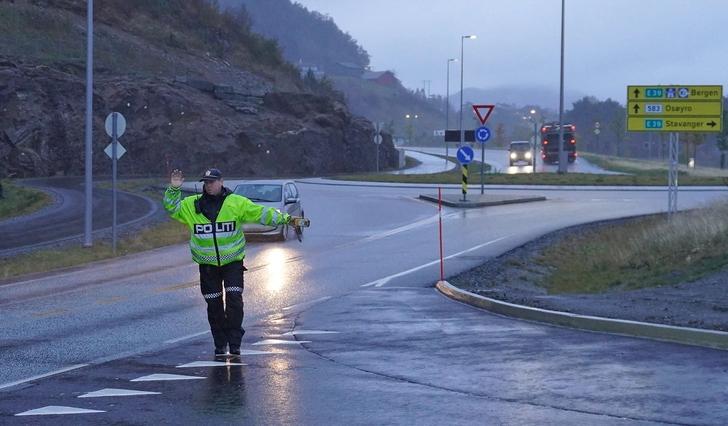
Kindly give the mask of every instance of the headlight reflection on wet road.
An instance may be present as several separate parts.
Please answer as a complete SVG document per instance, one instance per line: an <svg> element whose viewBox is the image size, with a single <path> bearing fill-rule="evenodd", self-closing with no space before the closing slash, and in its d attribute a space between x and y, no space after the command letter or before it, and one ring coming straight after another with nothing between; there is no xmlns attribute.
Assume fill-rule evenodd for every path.
<svg viewBox="0 0 728 426"><path fill-rule="evenodd" d="M283 248L276 247L265 250L262 256L262 262L267 265L265 269L265 288L268 293L273 294L277 294L289 284L290 277L289 270L289 265L286 261L290 254Z"/></svg>

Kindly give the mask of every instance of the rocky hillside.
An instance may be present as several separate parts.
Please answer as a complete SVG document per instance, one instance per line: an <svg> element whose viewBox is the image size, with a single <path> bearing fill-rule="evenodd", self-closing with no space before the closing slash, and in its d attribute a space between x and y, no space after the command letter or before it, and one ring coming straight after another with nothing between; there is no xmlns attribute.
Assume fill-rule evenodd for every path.
<svg viewBox="0 0 728 426"><path fill-rule="evenodd" d="M329 173L373 170L375 163L370 122L352 115L345 104L304 85L295 68L284 61L274 43L251 33L245 14L222 13L205 0L97 0L95 18L94 163L95 173L108 174L111 163L102 151L109 141L103 129L103 120L110 111L120 111L128 120L127 133L120 139L128 151L119 164L122 175L162 175L175 166L193 173L213 165L222 168L228 175L251 176L316 175ZM83 173L84 113L85 1L73 0L0 1L0 154L0 175L22 176L75 175ZM396 165L396 154L390 141L385 141L380 160L389 165Z"/></svg>

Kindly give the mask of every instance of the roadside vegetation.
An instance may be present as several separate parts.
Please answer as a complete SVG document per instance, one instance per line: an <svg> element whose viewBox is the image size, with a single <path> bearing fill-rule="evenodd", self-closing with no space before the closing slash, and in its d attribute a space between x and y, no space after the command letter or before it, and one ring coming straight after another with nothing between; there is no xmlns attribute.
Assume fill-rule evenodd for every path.
<svg viewBox="0 0 728 426"><path fill-rule="evenodd" d="M6 279L32 273L46 272L58 269L82 265L91 262L114 258L110 238L102 239L95 239L93 248L86 248L78 246L69 245L59 248L39 249L23 255L4 259L0 259L0 279ZM128 236L120 236L117 247L117 257L188 241L189 237L189 232L185 226L170 219L165 220L143 230ZM162 190L153 186L159 183L160 179L133 179L119 182L118 189L145 195L161 203L162 197ZM111 182L102 182L97 187L111 188ZM0 200L1 209L5 200Z"/></svg>
<svg viewBox="0 0 728 426"><path fill-rule="evenodd" d="M555 173L518 174L488 173L485 177L485 184L490 185L531 185L586 186L667 186L667 172L644 173L637 175L605 175L581 173L570 173L562 175ZM342 175L331 177L337 180L400 183L442 184L461 184L461 173L459 167L452 171L432 174L404 175L395 175L384 173L378 173ZM680 171L679 178L680 186L723 186L728 185L728 178L718 177L692 176ZM470 177L469 182L472 184L479 183L479 164L470 167Z"/></svg>
<svg viewBox="0 0 728 426"><path fill-rule="evenodd" d="M49 205L52 201L51 197L47 194L39 190L17 185L8 180L1 180L3 198L0 199L0 220L8 219L12 217L27 215L37 211Z"/></svg>
<svg viewBox="0 0 728 426"><path fill-rule="evenodd" d="M665 165L655 162L644 162L591 154L582 154L588 161L606 170L624 173L624 175L615 175L580 173L569 173L562 175L555 173L526 173L510 174L502 173L498 170L493 170L486 164L485 184L490 185L524 185L589 186L667 186L667 168L658 168ZM461 184L460 166L450 171L431 174L405 175L394 175L386 173L369 173L338 175L330 178L337 180L394 183L438 184ZM693 169L681 168L679 172L679 182L681 186L728 186L728 170L712 169ZM480 162L473 162L470 166L470 184L479 184ZM434 155L445 159L443 155Z"/></svg>
<svg viewBox="0 0 728 426"><path fill-rule="evenodd" d="M668 166L665 162L624 158L588 153L580 153L581 157L593 164L603 169L611 171L643 176L646 175L657 175L666 176L668 170ZM677 167L681 176L723 178L728 182L728 170L709 167L701 167L689 168L682 164Z"/></svg>
<svg viewBox="0 0 728 426"><path fill-rule="evenodd" d="M728 265L728 200L701 209L678 213L670 221L663 215L646 217L615 225L602 227L563 239L536 258L537 263L549 269L550 273L541 284L547 288L549 293L595 293L613 290L630 290L692 281Z"/></svg>

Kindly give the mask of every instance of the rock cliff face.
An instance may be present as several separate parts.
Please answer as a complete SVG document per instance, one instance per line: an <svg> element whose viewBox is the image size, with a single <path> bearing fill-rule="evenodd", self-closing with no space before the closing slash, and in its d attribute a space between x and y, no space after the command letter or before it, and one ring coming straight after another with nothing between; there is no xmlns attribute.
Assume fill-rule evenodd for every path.
<svg viewBox="0 0 728 426"><path fill-rule="evenodd" d="M322 175L335 173L369 171L375 168L376 148L372 141L373 127L367 120L352 115L344 104L330 98L304 93L285 93L258 86L259 90L200 79L126 76L98 70L94 88L94 174L110 174L111 164L103 150L110 141L104 130L104 119L110 111L119 111L127 118L127 130L120 140L128 152L119 161L120 175L163 175L173 168L180 168L195 175L208 167L220 167L227 176L261 177ZM84 160L85 81L82 67L71 64L55 64L43 65L0 56L0 176L21 176L82 175ZM397 167L397 154L389 137L385 137L380 152L380 162L386 167Z"/></svg>

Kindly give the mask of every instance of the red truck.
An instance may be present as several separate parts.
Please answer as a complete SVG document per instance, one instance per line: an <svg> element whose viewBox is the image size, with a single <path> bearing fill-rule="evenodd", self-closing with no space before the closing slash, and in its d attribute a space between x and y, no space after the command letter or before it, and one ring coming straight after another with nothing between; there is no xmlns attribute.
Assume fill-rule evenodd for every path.
<svg viewBox="0 0 728 426"><path fill-rule="evenodd" d="M543 162L553 164L559 162L559 139L560 127L558 123L547 123L542 126L541 131L541 155ZM574 163L577 157L576 144L575 125L571 124L564 124L564 147L569 163Z"/></svg>

